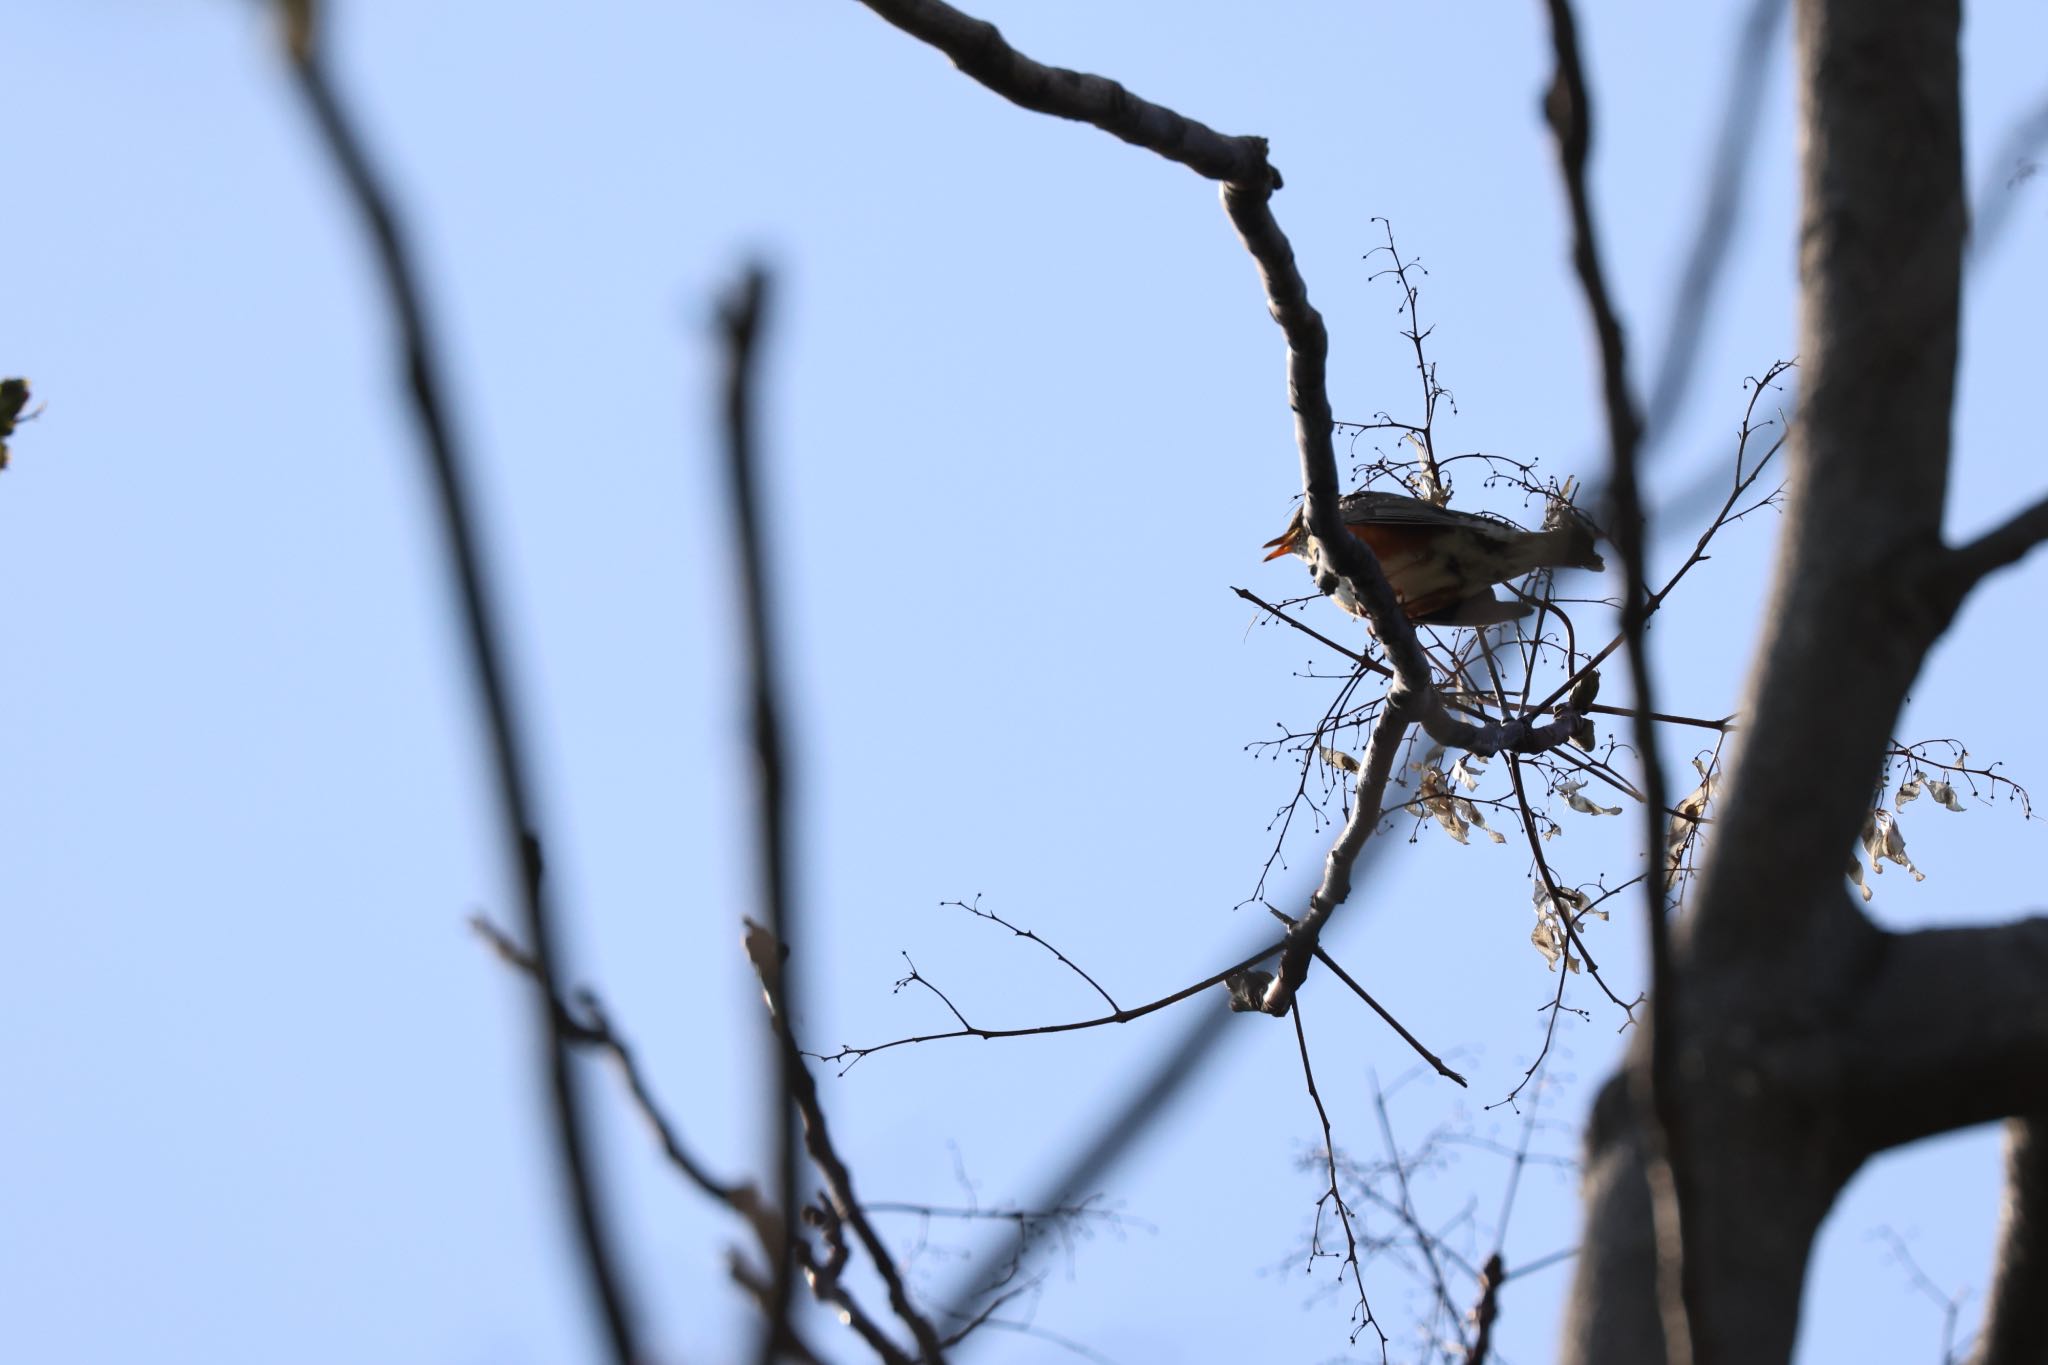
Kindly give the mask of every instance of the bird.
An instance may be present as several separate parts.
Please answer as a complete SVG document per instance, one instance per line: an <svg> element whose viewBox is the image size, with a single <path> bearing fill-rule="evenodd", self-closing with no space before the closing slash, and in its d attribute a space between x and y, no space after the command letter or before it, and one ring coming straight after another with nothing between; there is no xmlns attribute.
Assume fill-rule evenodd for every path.
<svg viewBox="0 0 2048 1365"><path fill-rule="evenodd" d="M1418 624L1438 626L1489 626L1516 619L1533 610L1527 603L1499 597L1493 586L1541 569L1576 568L1600 571L1605 565L1595 547L1595 528L1581 513L1564 501L1555 502L1542 530L1530 531L1503 519L1452 510L1415 497L1365 489L1342 498L1338 514L1349 531L1373 550L1408 618ZM1268 561L1292 553L1317 568L1313 539L1307 532L1303 508L1297 505L1284 533L1266 543ZM1331 598L1354 617L1366 615L1349 584L1340 578Z"/></svg>

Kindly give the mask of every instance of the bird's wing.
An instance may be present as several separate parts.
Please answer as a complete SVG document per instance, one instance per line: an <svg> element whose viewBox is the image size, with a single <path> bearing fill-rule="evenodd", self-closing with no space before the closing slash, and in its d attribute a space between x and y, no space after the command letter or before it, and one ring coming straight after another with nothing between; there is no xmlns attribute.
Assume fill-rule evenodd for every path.
<svg viewBox="0 0 2048 1365"><path fill-rule="evenodd" d="M1502 519L1448 509L1411 497L1368 490L1352 494L1343 499L1340 509L1343 519L1350 524L1363 522L1395 525L1470 529L1496 535L1523 529Z"/></svg>

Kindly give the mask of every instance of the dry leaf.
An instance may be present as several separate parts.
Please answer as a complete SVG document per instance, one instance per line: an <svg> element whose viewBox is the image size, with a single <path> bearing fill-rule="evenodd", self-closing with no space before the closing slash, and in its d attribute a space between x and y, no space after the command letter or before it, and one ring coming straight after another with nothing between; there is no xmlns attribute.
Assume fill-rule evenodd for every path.
<svg viewBox="0 0 2048 1365"><path fill-rule="evenodd" d="M1586 784L1583 779L1572 779L1557 782L1556 791L1564 797L1571 808L1584 813L1596 815L1619 815L1622 808L1601 806L1581 794Z"/></svg>

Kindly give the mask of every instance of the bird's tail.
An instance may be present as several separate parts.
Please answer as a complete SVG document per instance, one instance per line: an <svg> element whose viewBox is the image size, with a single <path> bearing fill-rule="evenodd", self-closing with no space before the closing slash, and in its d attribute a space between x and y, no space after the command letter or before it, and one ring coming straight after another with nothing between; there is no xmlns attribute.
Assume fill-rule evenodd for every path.
<svg viewBox="0 0 2048 1365"><path fill-rule="evenodd" d="M1568 507L1564 524L1547 526L1542 531L1528 532L1517 538L1514 555L1524 572L1545 568L1574 568L1598 571L1604 570L1604 562L1596 547L1596 534L1590 524Z"/></svg>

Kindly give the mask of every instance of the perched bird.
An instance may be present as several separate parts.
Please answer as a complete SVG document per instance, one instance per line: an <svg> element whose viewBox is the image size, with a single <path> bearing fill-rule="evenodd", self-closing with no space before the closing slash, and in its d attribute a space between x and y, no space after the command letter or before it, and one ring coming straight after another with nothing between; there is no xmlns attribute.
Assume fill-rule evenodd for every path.
<svg viewBox="0 0 2048 1365"><path fill-rule="evenodd" d="M1487 626L1519 618L1533 610L1528 604L1495 595L1493 586L1544 568L1603 569L1591 524L1566 502L1555 502L1542 530L1530 531L1501 519L1451 510L1410 496L1365 490L1342 498L1338 512L1348 530L1372 548L1409 619L1423 625ZM1315 566L1313 539L1308 535L1302 507L1297 506L1284 533L1267 544L1269 560L1292 552ZM1332 599L1352 615L1365 615L1347 583L1341 583Z"/></svg>

